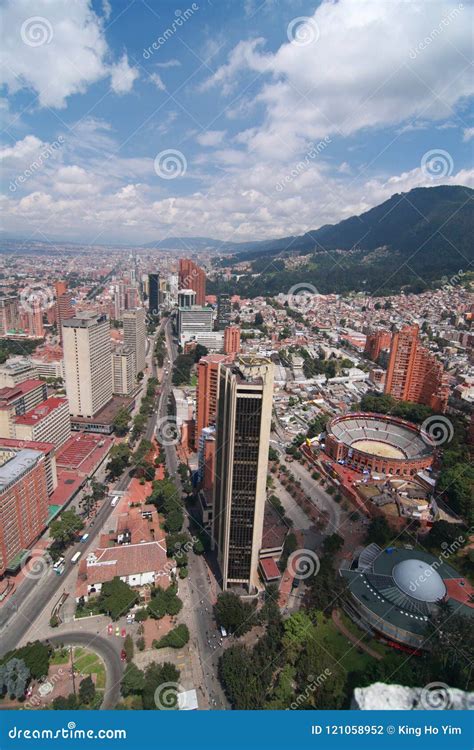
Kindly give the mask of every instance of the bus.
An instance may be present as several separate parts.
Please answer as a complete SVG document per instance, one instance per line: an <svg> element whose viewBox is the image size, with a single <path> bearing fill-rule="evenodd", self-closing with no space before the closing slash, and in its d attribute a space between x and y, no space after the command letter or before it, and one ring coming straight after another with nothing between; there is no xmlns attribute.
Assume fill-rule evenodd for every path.
<svg viewBox="0 0 474 750"><path fill-rule="evenodd" d="M73 556L71 559L71 564L76 564L81 556L82 552L81 551L77 551Z"/></svg>
<svg viewBox="0 0 474 750"><path fill-rule="evenodd" d="M60 575L64 572L65 566L65 558L61 557L54 563L53 568L54 572L58 575Z"/></svg>
<svg viewBox="0 0 474 750"><path fill-rule="evenodd" d="M116 504L117 506L119 500L119 496L117 495L113 497L111 503L111 507L116 507Z"/></svg>

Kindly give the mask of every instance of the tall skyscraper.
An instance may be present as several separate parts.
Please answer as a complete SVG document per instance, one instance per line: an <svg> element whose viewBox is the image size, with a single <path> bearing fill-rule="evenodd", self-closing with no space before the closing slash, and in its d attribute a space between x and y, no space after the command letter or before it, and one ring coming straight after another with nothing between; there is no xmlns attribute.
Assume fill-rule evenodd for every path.
<svg viewBox="0 0 474 750"><path fill-rule="evenodd" d="M392 337L390 331L382 329L375 331L373 331L367 335L364 352L372 361L377 362L378 359L382 351L390 350L391 340Z"/></svg>
<svg viewBox="0 0 474 750"><path fill-rule="evenodd" d="M217 309L217 330L223 330L231 324L231 312L232 312L230 295L226 294L218 294Z"/></svg>
<svg viewBox="0 0 474 750"><path fill-rule="evenodd" d="M7 332L18 328L19 322L19 302L18 297L12 296L0 297L0 335L4 336Z"/></svg>
<svg viewBox="0 0 474 750"><path fill-rule="evenodd" d="M198 380L196 398L197 407L196 416L196 448L198 448L201 435L203 429L215 423L216 416L217 400L219 365L223 363L230 362L231 358L225 356L220 354L214 354L202 357L197 364L197 374Z"/></svg>
<svg viewBox="0 0 474 750"><path fill-rule="evenodd" d="M150 315L157 315L159 310L159 287L160 283L159 274L153 273L148 275L148 307Z"/></svg>
<svg viewBox="0 0 474 750"><path fill-rule="evenodd" d="M71 416L91 418L112 399L112 372L110 336L110 323L107 316L88 312L81 312L71 319L62 322L63 334L64 362L66 389Z"/></svg>
<svg viewBox="0 0 474 750"><path fill-rule="evenodd" d="M206 289L206 274L199 266L189 259L179 259L178 285L179 289L193 289L196 293L196 304L202 306L205 304Z"/></svg>
<svg viewBox="0 0 474 750"><path fill-rule="evenodd" d="M113 383L113 393L119 395L128 395L132 391L136 381L135 355L132 350L124 346L118 346L111 354L112 361Z"/></svg>
<svg viewBox="0 0 474 750"><path fill-rule="evenodd" d="M385 382L385 393L392 395L395 399L410 401L426 405L437 411L445 412L449 393L447 378L442 365L421 343L419 337L419 329L417 325L407 325L393 333L389 362Z"/></svg>
<svg viewBox="0 0 474 750"><path fill-rule="evenodd" d="M224 354L236 354L240 352L240 328L237 326L226 326L224 333Z"/></svg>
<svg viewBox="0 0 474 750"><path fill-rule="evenodd" d="M213 542L217 547L218 559L221 570L224 590L232 585L247 587L249 591L254 591L258 580L258 562L262 539L273 393L273 363L268 359L253 357L239 357L234 363L220 366L217 413L216 452L213 521Z"/></svg>
<svg viewBox="0 0 474 750"><path fill-rule="evenodd" d="M56 306L56 316L57 328L60 340L62 344L62 322L73 317L74 315L74 308L72 304L72 294L68 289L67 282L62 281L55 282Z"/></svg>
<svg viewBox="0 0 474 750"><path fill-rule="evenodd" d="M129 310L124 312L122 317L123 321L123 342L125 347L130 349L134 352L135 358L135 374L143 372L146 366L146 313L144 308L136 308L133 310Z"/></svg>

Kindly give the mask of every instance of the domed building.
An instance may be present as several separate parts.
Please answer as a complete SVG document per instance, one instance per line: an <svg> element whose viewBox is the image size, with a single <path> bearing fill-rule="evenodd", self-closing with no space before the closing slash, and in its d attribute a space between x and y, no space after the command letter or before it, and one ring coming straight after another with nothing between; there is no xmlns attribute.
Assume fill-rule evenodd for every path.
<svg viewBox="0 0 474 750"><path fill-rule="evenodd" d="M409 650L422 649L429 616L436 614L440 602L448 602L452 610L469 617L474 617L474 604L470 601L474 590L470 583L445 561L423 551L392 547L382 550L377 544L370 544L353 559L350 568L341 568L340 573L348 585L348 595L344 607L349 616L362 627L395 647L405 647Z"/></svg>

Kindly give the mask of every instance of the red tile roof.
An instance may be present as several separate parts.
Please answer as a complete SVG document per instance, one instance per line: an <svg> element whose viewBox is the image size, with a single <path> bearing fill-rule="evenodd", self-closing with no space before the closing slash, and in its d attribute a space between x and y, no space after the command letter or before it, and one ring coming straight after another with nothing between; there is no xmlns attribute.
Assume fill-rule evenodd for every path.
<svg viewBox="0 0 474 750"><path fill-rule="evenodd" d="M16 416L14 421L18 424L31 425L37 424L51 414L54 410L63 406L68 403L66 398L56 397L53 396L45 400L23 415Z"/></svg>
<svg viewBox="0 0 474 750"><path fill-rule="evenodd" d="M26 380L11 387L5 387L0 389L0 401L5 401L9 402L26 394L39 387L44 385L43 381L36 379L29 379L31 380Z"/></svg>
<svg viewBox="0 0 474 750"><path fill-rule="evenodd" d="M279 569L274 559L272 558L265 558L260 560L260 565L266 581L273 580L279 578L281 574Z"/></svg>

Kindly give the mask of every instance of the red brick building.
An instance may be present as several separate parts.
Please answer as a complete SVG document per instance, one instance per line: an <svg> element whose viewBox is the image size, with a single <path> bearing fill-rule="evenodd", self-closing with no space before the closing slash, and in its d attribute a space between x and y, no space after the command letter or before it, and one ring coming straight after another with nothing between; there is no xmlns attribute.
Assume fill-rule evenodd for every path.
<svg viewBox="0 0 474 750"><path fill-rule="evenodd" d="M364 352L372 361L376 362L383 350L389 350L390 348L392 335L389 330L381 329L367 335Z"/></svg>
<svg viewBox="0 0 474 750"><path fill-rule="evenodd" d="M45 454L41 451L30 449L24 449L17 452L12 450L10 454L2 453L4 461L0 467L0 577L17 571L28 550L34 543L45 529L48 516L48 495Z"/></svg>
<svg viewBox="0 0 474 750"><path fill-rule="evenodd" d="M200 359L197 366L198 380L196 398L197 407L195 445L199 446L199 439L203 428L208 426L214 423L216 412L219 364L231 361L231 357L219 354L211 354Z"/></svg>
<svg viewBox="0 0 474 750"><path fill-rule="evenodd" d="M205 306L206 299L206 274L199 266L189 259L179 259L178 284L178 289L193 289L196 293L196 305L201 306Z"/></svg>
<svg viewBox="0 0 474 750"><path fill-rule="evenodd" d="M240 353L240 328L237 326L227 326L224 331L224 354L236 354Z"/></svg>
<svg viewBox="0 0 474 750"><path fill-rule="evenodd" d="M421 343L419 337L419 329L417 325L408 325L393 334L385 383L385 393L398 399L427 405L436 411L445 412L449 394L447 378L442 365Z"/></svg>

